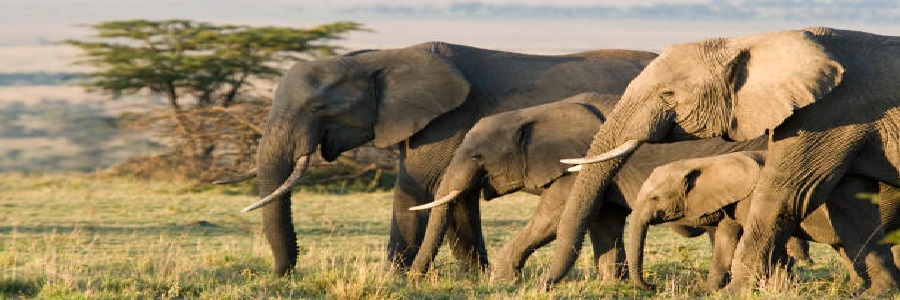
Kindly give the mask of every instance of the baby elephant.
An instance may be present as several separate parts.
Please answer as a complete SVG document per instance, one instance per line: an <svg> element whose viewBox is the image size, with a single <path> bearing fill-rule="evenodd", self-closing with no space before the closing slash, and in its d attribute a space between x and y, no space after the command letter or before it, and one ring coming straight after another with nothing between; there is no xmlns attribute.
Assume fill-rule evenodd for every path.
<svg viewBox="0 0 900 300"><path fill-rule="evenodd" d="M706 282L710 289L719 289L726 283L733 254L742 231L750 205L749 197L756 183L765 159L763 151L745 151L708 157L682 160L657 167L643 185L634 204L630 222L626 256L631 269L630 276L635 284L645 288L651 288L642 277L643 248L648 225L665 223L698 226L715 226L709 231L715 231L711 268ZM867 199L858 199L857 193L878 193L878 182L853 175L846 175L832 193L825 205L807 208L808 213L793 236L830 245L838 250L849 269L863 281L864 287L879 291L895 288L899 272L893 263L889 247L877 243L884 235L884 229L881 225L878 207Z"/></svg>

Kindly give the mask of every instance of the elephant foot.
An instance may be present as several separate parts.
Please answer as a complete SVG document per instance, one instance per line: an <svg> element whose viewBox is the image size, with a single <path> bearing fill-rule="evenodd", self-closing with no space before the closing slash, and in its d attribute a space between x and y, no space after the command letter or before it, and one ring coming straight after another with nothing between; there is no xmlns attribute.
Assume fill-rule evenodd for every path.
<svg viewBox="0 0 900 300"><path fill-rule="evenodd" d="M599 265L598 268L598 273L599 281L604 282L612 282L625 281L629 277L627 265L623 264L616 263L607 266Z"/></svg>
<svg viewBox="0 0 900 300"><path fill-rule="evenodd" d="M710 274L707 279L706 286L709 291L716 291L725 287L727 282L729 278L728 274Z"/></svg>
<svg viewBox="0 0 900 300"><path fill-rule="evenodd" d="M724 287L723 291L728 294L733 295L740 295L745 293L751 286L749 280L743 279L745 280L740 280L737 278L732 278L730 282Z"/></svg>
<svg viewBox="0 0 900 300"><path fill-rule="evenodd" d="M521 268L516 268L508 264L493 264L490 269L490 282L500 283L501 282L507 282L514 281L521 273Z"/></svg>
<svg viewBox="0 0 900 300"><path fill-rule="evenodd" d="M409 253L401 253L396 251L392 251L395 249L389 249L388 256L388 260L390 267L397 271L404 272L409 270L414 260L410 258ZM416 254L415 252L411 254L411 257L414 258Z"/></svg>
<svg viewBox="0 0 900 300"><path fill-rule="evenodd" d="M548 292L556 285L557 281L545 275L538 278L537 284L540 290L547 292Z"/></svg>
<svg viewBox="0 0 900 300"><path fill-rule="evenodd" d="M873 299L880 299L893 298L890 297L899 291L897 286L873 286L864 290L858 295L862 298Z"/></svg>
<svg viewBox="0 0 900 300"><path fill-rule="evenodd" d="M865 288L861 295L868 298L880 298L894 294L900 292L900 286L897 281L893 278L886 279L878 280L873 280L869 286L870 287Z"/></svg>

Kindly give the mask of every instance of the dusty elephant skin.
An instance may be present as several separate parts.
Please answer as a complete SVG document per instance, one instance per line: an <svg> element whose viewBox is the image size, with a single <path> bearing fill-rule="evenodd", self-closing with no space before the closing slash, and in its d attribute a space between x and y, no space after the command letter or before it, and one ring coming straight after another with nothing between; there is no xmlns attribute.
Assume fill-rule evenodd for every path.
<svg viewBox="0 0 900 300"><path fill-rule="evenodd" d="M668 47L631 83L591 144L587 159L578 162L594 162L582 168L567 202L557 232L557 241L550 267L540 280L548 286L562 279L577 257L590 214L603 203L602 194L629 155L630 146L718 136L741 140L765 135L770 141L767 153L768 161L752 194L747 226L735 252L730 289L735 290L748 286L751 278L766 278L772 264L767 253L778 253L812 203L820 202L847 172L900 187L900 87L897 83L900 71L900 38L825 28L809 29L766 33L736 38L713 39ZM603 160L604 153L614 148L622 155ZM875 288L896 289L896 283Z"/></svg>
<svg viewBox="0 0 900 300"><path fill-rule="evenodd" d="M557 102L500 113L479 120L467 134L452 159L437 189L435 199L442 199L463 192L477 191L483 186L486 200L521 190L540 195L540 203L527 225L505 244L491 263L491 277L494 281L511 279L518 275L531 253L554 239L561 212L576 176L566 171L568 166L559 162L561 158L580 156L586 152L590 141L619 96L584 93ZM656 166L676 160L746 150L760 150L765 148L765 139L737 142L725 142L719 138L669 144L647 145L640 149L617 176L611 189L607 191L604 200L611 205L590 218L589 233L592 241L595 259L602 279L618 279L626 274L622 241L625 217L629 214L630 204L644 180ZM411 272L424 273L436 255L455 205L467 205L450 198L448 204L433 209L422 245L411 268ZM679 226L673 228L682 235L693 236L701 234L702 230Z"/></svg>
<svg viewBox="0 0 900 300"><path fill-rule="evenodd" d="M266 128L258 149L257 172L262 202L248 208L262 207L264 232L274 254L274 274L283 275L292 269L297 259L297 241L290 214L290 187L302 176L308 156L318 149L325 160L333 160L343 152L370 141L381 148L399 144L401 151L388 250L389 258L401 266L409 266L423 235L427 212L409 212L409 207L431 201L432 191L464 134L480 117L512 109L530 106L588 91L621 94L625 87L656 54L623 50L603 50L560 56L537 56L495 51L442 43L427 43L401 49L360 51L339 57L295 64L283 77L277 88ZM478 269L487 264L476 204L455 215L451 236L457 240L454 253L471 268Z"/></svg>
<svg viewBox="0 0 900 300"><path fill-rule="evenodd" d="M711 232L715 232L712 260L706 286L712 290L723 287L726 282L734 251L745 223L750 204L749 197L758 179L765 160L764 151L747 151L715 156L683 160L657 167L643 184L633 205L634 212L629 223L628 265L632 267L631 281L644 288L651 288L642 277L643 251L648 226L652 224L676 224L692 226L712 226ZM877 206L868 199L857 197L861 193L878 193L878 183L860 176L849 174L840 181L824 204L816 205L802 221L794 236L830 245L837 250L844 263L853 275L861 280L864 288L873 285L878 286L897 281L900 274L892 260L890 248L886 245L869 242L882 239L886 231L897 228L883 228Z"/></svg>

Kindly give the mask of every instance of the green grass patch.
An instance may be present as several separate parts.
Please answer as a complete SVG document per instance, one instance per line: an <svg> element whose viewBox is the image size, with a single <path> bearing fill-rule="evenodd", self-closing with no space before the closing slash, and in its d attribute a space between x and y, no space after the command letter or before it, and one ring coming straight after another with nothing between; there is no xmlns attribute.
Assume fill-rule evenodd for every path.
<svg viewBox="0 0 900 300"><path fill-rule="evenodd" d="M718 299L742 298L837 299L852 297L856 288L830 248L814 244L812 255L816 264L800 264L796 277L774 282L769 288L747 295L709 294L703 288L710 252L707 238L684 239L660 227L652 227L648 241L645 276L660 288L655 291L643 291L626 282L599 282L588 255L583 255L565 281L550 292L543 292L534 282L549 262L551 246L537 251L526 266L522 280L505 283L490 283L487 277L463 273L446 248L438 257L433 271L420 278L408 278L386 265L385 248L389 230L392 196L390 190L370 193L321 193L302 189L294 195L293 215L299 236L300 256L294 273L282 279L269 276L271 256L261 231L259 213L242 214L238 210L257 199L233 187L197 189L187 183L93 175L25 175L5 172L0 177L0 298L81 299L624 299L678 299L695 298ZM513 233L523 227L536 204L537 197L517 194L483 204L482 214L489 251L496 251Z"/></svg>

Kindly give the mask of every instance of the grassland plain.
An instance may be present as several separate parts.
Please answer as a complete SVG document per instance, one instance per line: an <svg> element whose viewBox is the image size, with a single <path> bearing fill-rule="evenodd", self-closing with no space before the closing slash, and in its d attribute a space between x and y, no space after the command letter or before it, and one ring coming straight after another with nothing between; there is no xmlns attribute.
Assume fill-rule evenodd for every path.
<svg viewBox="0 0 900 300"><path fill-rule="evenodd" d="M852 297L855 287L829 247L813 245L814 264L801 263L793 279L778 278L758 292L731 296L720 293L708 294L701 287L710 260L707 238L683 239L661 228L652 228L648 241L647 276L659 287L656 292L640 291L628 283L598 282L587 254L582 257L565 281L550 292L542 292L533 282L549 259L549 248L537 252L524 271L524 279L513 283L492 283L484 276L465 275L446 250L438 257L435 270L422 278L412 279L391 270L385 263L385 247L389 225L392 196L390 192L331 194L300 191L294 194L294 217L299 235L301 252L295 274L282 279L268 275L270 254L259 228L259 214L240 214L238 209L254 200L249 186L221 187L136 178L111 177L93 174L27 175L0 172L0 298L81 299L495 299L619 299L646 298L668 299L705 298L711 299L740 298L840 299ZM536 197L517 194L482 204L488 248L495 251L515 231L522 227L536 204Z"/></svg>

